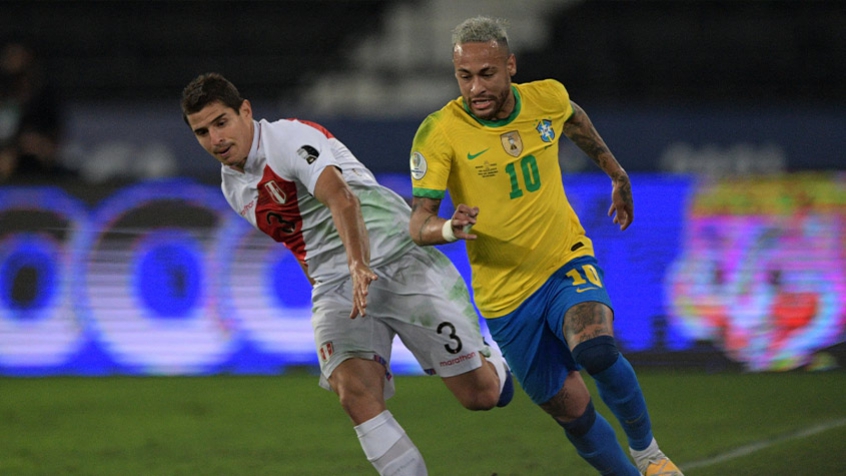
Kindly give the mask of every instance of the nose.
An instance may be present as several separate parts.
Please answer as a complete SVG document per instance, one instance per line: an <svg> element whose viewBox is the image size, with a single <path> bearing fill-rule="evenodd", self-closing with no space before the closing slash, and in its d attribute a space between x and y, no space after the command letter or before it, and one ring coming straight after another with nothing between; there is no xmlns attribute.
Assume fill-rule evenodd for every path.
<svg viewBox="0 0 846 476"><path fill-rule="evenodd" d="M471 81L470 86L470 92L475 94L483 91L484 87L482 83L480 78L478 76L474 76Z"/></svg>
<svg viewBox="0 0 846 476"><path fill-rule="evenodd" d="M222 142L223 138L222 134L218 131L216 129L212 128L209 132L210 139L212 144L215 145Z"/></svg>

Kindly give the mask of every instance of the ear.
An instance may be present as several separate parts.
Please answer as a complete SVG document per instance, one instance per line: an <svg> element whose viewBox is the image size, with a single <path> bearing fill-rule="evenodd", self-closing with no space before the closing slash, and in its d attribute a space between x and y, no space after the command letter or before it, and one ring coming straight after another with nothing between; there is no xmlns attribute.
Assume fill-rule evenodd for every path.
<svg viewBox="0 0 846 476"><path fill-rule="evenodd" d="M251 104L248 99L244 99L241 105L240 110L240 115L241 115L248 119L252 119L252 111Z"/></svg>
<svg viewBox="0 0 846 476"><path fill-rule="evenodd" d="M507 70L510 76L515 76L517 71L516 61L516 57L513 53L511 54L510 54L507 60Z"/></svg>

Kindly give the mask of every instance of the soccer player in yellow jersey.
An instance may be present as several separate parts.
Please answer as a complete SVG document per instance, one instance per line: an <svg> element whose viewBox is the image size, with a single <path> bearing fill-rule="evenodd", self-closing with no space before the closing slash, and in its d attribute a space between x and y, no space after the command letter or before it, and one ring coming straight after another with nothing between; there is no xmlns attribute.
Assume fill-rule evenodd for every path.
<svg viewBox="0 0 846 476"><path fill-rule="evenodd" d="M585 111L572 101L563 85L553 79L513 85L510 78L516 73L516 59L509 49L504 22L484 17L466 19L453 33L453 62L461 96L425 119L414 137L410 162L414 189L410 233L416 243L427 246L465 239L472 270L472 284L478 306L512 370L531 399L559 423L579 454L603 475L682 475L676 466L662 453L654 439L644 397L633 369L615 345L613 326L614 312L591 243L565 195L558 160L558 143L562 135L577 144L612 180L610 215L623 231L633 222L633 203L629 178L595 129ZM635 466L622 449L610 424L595 409L579 371L582 367L594 378L601 397L624 428ZM447 189L456 208L450 220L438 218L438 209Z"/></svg>

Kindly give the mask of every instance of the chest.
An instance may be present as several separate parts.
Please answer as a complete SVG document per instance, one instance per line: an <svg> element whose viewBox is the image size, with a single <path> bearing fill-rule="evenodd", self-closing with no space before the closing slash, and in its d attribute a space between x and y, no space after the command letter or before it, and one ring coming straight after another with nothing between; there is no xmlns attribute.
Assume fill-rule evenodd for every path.
<svg viewBox="0 0 846 476"><path fill-rule="evenodd" d="M464 138L453 142L454 152L450 179L452 188L462 188L466 190L488 191L495 190L498 195L503 195L508 199L517 199L525 194L537 191L545 181L553 180L560 181L560 168L558 162L558 142L562 123L547 118L528 121L516 122L505 127L495 128L475 128L465 131Z"/></svg>

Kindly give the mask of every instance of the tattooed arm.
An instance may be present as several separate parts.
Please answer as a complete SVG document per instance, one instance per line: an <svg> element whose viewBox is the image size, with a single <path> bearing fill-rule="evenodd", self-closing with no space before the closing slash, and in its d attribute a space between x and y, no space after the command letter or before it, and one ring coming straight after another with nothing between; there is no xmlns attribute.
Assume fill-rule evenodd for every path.
<svg viewBox="0 0 846 476"><path fill-rule="evenodd" d="M479 211L478 207L470 207L464 204L459 204L450 220L445 220L438 216L441 200L421 197L412 197L412 212L409 225L409 230L412 240L417 244L422 246L427 245L443 244L458 239L473 240L478 237L463 228L466 226L475 224ZM444 226L451 226L453 239L449 240L444 237ZM444 224L449 221L449 225Z"/></svg>
<svg viewBox="0 0 846 476"><path fill-rule="evenodd" d="M608 216L614 216L613 222L619 225L621 230L625 230L633 221L633 203L630 180L626 172L618 162L596 130L586 112L575 103L571 102L574 111L570 118L564 123L563 133L593 160L612 180L612 203L608 212Z"/></svg>

